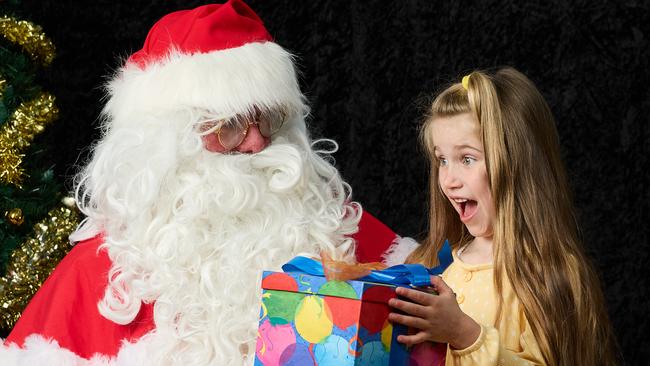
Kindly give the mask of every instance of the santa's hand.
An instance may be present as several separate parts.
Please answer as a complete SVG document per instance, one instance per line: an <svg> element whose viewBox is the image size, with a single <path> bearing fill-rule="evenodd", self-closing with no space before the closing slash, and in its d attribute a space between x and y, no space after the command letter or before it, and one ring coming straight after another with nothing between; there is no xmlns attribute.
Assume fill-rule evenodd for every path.
<svg viewBox="0 0 650 366"><path fill-rule="evenodd" d="M427 341L449 343L453 348L462 349L467 347L474 343L480 334L481 329L479 324L462 312L457 303L455 294L439 276L430 276L433 289L437 291L439 295L402 287L395 289L398 295L411 301L406 301L395 298L389 301L389 305L403 312L405 314L389 313L389 320L416 329L416 333L412 335L401 335L396 339L400 342L411 345Z"/></svg>

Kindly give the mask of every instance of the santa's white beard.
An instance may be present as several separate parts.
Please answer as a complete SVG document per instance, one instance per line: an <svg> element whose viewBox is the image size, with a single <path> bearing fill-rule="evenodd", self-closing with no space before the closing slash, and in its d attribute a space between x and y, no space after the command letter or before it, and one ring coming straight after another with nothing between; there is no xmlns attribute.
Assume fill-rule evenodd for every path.
<svg viewBox="0 0 650 366"><path fill-rule="evenodd" d="M260 307L261 270L278 270L281 265L298 254L316 255L323 249L338 259L349 260L353 254L353 241L346 236L356 231L361 211L349 201L349 191L332 166L312 151L279 136L270 147L255 155L221 155L201 150L164 168L156 167L135 174L147 176L146 181L155 182L159 171L163 181L157 194L139 193L136 184L130 181L127 197L111 197L111 187L101 188L104 198L91 197L87 208L91 225L105 230L106 247L113 262L110 285L99 307L104 316L118 323L127 324L137 315L141 302L155 302L154 311L155 330L143 338L150 364L207 365L237 365L253 362ZM97 187L102 178L90 182Z"/></svg>

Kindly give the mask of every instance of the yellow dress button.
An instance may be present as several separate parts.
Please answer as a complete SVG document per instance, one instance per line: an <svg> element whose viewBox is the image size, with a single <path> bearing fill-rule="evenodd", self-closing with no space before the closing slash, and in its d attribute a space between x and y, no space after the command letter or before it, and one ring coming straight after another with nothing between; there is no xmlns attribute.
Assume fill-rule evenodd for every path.
<svg viewBox="0 0 650 366"><path fill-rule="evenodd" d="M457 296L457 300L458 304L462 304L464 302L465 298L463 294L458 294Z"/></svg>
<svg viewBox="0 0 650 366"><path fill-rule="evenodd" d="M473 272L470 271L465 274L464 279L465 282L469 282L472 278L473 276Z"/></svg>

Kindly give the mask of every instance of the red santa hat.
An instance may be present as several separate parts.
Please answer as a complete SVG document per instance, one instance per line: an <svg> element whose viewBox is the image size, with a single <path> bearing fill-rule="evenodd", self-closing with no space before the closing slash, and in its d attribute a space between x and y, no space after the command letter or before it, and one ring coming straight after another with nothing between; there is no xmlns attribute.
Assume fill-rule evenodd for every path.
<svg viewBox="0 0 650 366"><path fill-rule="evenodd" d="M161 18L151 29L142 49L134 53L108 85L109 100L105 109L109 115L132 119L134 114L139 115L194 108L205 109L215 113L234 114L252 110L253 106L267 108L281 106L291 112L305 111L304 98L300 92L291 54L275 43L258 16L240 0L230 0L224 4L209 4L190 10L177 11Z"/></svg>

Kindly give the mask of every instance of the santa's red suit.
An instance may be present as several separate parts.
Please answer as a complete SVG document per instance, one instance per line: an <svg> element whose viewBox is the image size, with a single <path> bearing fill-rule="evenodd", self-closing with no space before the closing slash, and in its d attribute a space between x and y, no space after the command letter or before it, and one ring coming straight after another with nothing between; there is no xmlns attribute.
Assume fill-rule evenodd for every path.
<svg viewBox="0 0 650 366"><path fill-rule="evenodd" d="M137 343L138 339L149 332L154 328L153 315L153 304L144 304L136 318L131 323L124 325L117 324L103 317L97 310L97 304L102 299L107 283L107 276L111 263L105 250L98 249L103 242L101 235L78 243L60 263L33 298L5 342L7 348L0 352L1 365L19 364L24 365L51 364L60 360L67 360L63 364L75 365L80 364L130 364L129 352L122 352L120 362L116 360L121 348ZM382 260L381 256L397 238L394 232L370 214L364 213L355 238L357 242L357 257L360 262L374 262Z"/></svg>

